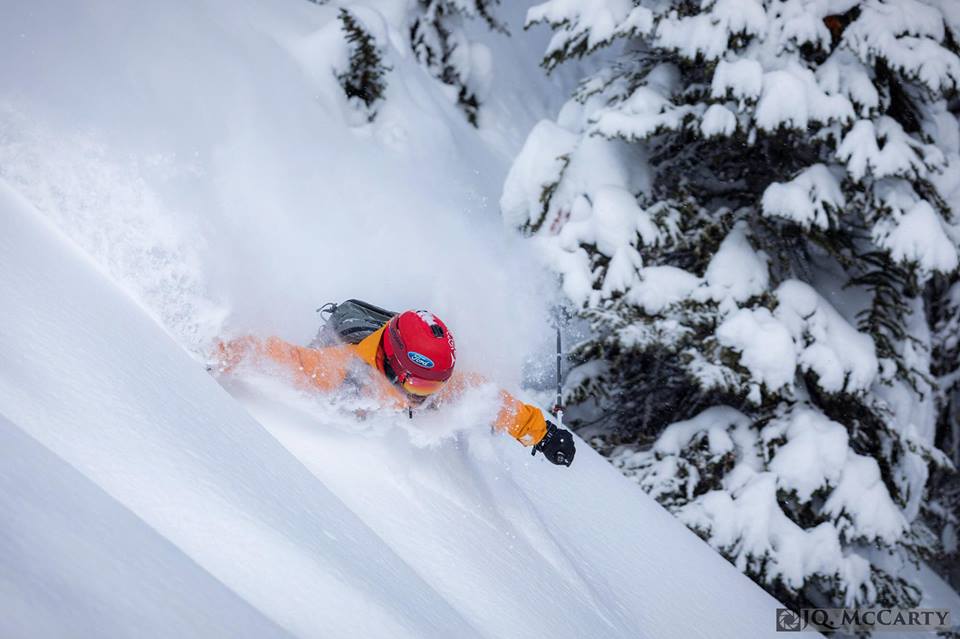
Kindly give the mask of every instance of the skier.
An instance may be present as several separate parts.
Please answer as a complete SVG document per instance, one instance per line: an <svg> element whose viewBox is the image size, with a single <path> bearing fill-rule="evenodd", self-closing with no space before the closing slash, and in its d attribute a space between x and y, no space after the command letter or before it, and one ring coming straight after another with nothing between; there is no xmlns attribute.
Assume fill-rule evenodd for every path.
<svg viewBox="0 0 960 639"><path fill-rule="evenodd" d="M355 327L342 332L336 342L316 347L297 346L274 336L264 340L249 336L218 344L215 356L217 368L222 372L229 372L244 358L252 357L273 361L290 371L300 384L328 392L350 387L377 399L380 406L407 410L412 417L414 408L435 407L460 395L469 387L482 384L485 380L479 375L454 372L456 353L453 337L443 322L427 311L407 311L389 316L387 311L353 300L344 304L356 303L382 312L377 318L390 318L356 343L343 343L351 331L362 330ZM500 391L501 406L494 425L499 431L507 432L525 446L532 446L534 455L539 451L553 464L569 466L576 454L572 434L548 420L539 408L518 400L505 391Z"/></svg>

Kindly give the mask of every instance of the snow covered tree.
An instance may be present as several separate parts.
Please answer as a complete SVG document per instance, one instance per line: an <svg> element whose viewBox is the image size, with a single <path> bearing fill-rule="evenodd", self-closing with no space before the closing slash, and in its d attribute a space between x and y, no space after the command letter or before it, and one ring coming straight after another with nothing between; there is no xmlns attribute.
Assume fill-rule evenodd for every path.
<svg viewBox="0 0 960 639"><path fill-rule="evenodd" d="M937 396L937 435L935 444L949 456L955 469L960 467L960 277L955 275L951 278L937 277L928 285L927 293L933 331L933 361L931 371L939 382ZM924 506L927 523L943 540L940 557L934 557L933 563L956 588L960 588L960 550L957 537L960 524L960 474L937 468L931 478L931 498Z"/></svg>
<svg viewBox="0 0 960 639"><path fill-rule="evenodd" d="M483 44L468 41L463 28L464 21L470 19L481 19L491 30L507 33L506 27L493 16L492 8L500 0L416 0L410 27L410 44L418 60L431 75L449 87L457 104L471 124L477 126L481 100L488 90L491 62L490 52Z"/></svg>
<svg viewBox="0 0 960 639"><path fill-rule="evenodd" d="M376 107L378 102L383 99L386 88L386 73L390 70L383 62L383 48L374 36L355 15L342 7L337 15L349 49L349 61L347 69L336 75L349 101L371 121L376 117Z"/></svg>
<svg viewBox="0 0 960 639"><path fill-rule="evenodd" d="M543 58L546 69L606 47L597 71L584 79L557 119L536 125L507 177L501 202L504 219L527 234L563 279L563 290L593 330L572 354L578 365L567 378L567 396L584 435L705 539L780 599L796 605L915 605L920 593L898 573L903 563L941 551L943 537L931 520L928 477L952 464L934 445L939 415L948 407L933 350L946 347L930 321L952 322L957 308L931 309L942 296L931 284L957 273L960 226L946 199L960 174L960 132L946 102L960 84L957 14L946 0L660 0L550 0L529 10L528 24L546 22L556 31Z"/></svg>
<svg viewBox="0 0 960 639"><path fill-rule="evenodd" d="M493 31L509 35L506 26L495 18L493 10L500 0L414 0L410 2L397 2L390 12L399 24L391 24L382 13L384 7L368 6L366 2L353 3L349 9L340 7L338 17L347 48L348 62L336 71L336 77L348 99L367 122L373 121L377 113L377 104L385 97L387 73L392 69L384 62L389 47L388 32L391 28L407 29L410 47L418 63L434 78L440 81L451 101L457 105L471 125L478 126L481 103L489 92L492 75L492 56L488 47L467 37L467 21L480 21ZM324 6L329 0L309 0Z"/></svg>

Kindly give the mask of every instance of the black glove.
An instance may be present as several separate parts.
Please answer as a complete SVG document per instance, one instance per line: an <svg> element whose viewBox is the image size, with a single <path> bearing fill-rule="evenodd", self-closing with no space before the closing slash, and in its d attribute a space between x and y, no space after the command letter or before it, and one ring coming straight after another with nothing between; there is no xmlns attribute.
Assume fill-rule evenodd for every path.
<svg viewBox="0 0 960 639"><path fill-rule="evenodd" d="M542 440L533 447L532 456L539 450L552 464L570 466L575 456L575 444L571 433L565 429L559 428L548 420L546 433Z"/></svg>

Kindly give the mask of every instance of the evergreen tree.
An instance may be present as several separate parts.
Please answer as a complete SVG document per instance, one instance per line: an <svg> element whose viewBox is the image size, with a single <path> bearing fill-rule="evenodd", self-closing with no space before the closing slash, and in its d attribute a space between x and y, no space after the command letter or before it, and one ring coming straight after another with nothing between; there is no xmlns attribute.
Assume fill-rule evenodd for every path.
<svg viewBox="0 0 960 639"><path fill-rule="evenodd" d="M949 456L953 465L952 469L939 468L932 474L930 490L931 498L924 506L925 521L933 533L944 540L940 553L931 558L933 566L941 568L942 575L960 590L960 549L957 544L960 525L960 474L956 470L960 465L960 277L955 275L949 278L940 276L932 279L925 292L933 328L933 361L931 371L938 381L937 404L937 435L935 444Z"/></svg>
<svg viewBox="0 0 960 639"><path fill-rule="evenodd" d="M376 116L378 102L383 99L386 88L386 74L390 69L383 62L383 49L376 39L350 11L341 7L338 16L349 50L349 61L347 69L337 74L337 78L348 99L357 109L365 114L368 121L373 121Z"/></svg>
<svg viewBox="0 0 960 639"><path fill-rule="evenodd" d="M902 563L941 552L948 514L928 496L930 471L945 472L952 463L934 444L938 418L953 400L944 398L945 329L931 332L932 320L950 325L957 307L933 309L946 293L931 283L956 276L960 228L944 197L941 176L960 170L957 123L946 107L960 80L957 33L937 4L908 0L718 0L696 1L551 0L530 10L527 23L548 22L556 32L543 59L546 68L610 45L617 47L579 87L557 119L536 125L510 171L500 203L506 220L532 236L547 261L563 276L563 288L593 332L577 349L566 392L584 433L623 470L744 571L783 601L796 605L916 605L920 592L898 573Z"/></svg>
<svg viewBox="0 0 960 639"><path fill-rule="evenodd" d="M432 76L451 88L456 102L470 123L477 127L481 96L486 92L489 75L490 59L489 52L480 43L471 43L464 33L463 24L466 19L480 19L492 30L507 34L506 27L496 20L491 10L500 0L417 0L410 26L410 44L418 60Z"/></svg>

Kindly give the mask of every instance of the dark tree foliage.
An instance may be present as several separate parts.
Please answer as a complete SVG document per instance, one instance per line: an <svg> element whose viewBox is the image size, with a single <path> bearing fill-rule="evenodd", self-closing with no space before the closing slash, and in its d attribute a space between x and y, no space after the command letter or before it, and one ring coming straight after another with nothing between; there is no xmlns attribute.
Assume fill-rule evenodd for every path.
<svg viewBox="0 0 960 639"><path fill-rule="evenodd" d="M365 29L356 16L346 9L341 8L338 17L350 50L348 69L337 75L340 84L349 100L360 104L367 113L368 120L373 121L376 116L377 103L383 99L386 88L386 74L390 69L383 63L383 51L373 36Z"/></svg>
<svg viewBox="0 0 960 639"><path fill-rule="evenodd" d="M480 18L491 30L506 34L508 30L493 16L493 8L500 0L417 0L413 18L409 30L410 44L418 60L432 76L455 90L457 103L471 125L477 126L480 106L480 100L471 79L470 43L463 31L464 20Z"/></svg>
<svg viewBox="0 0 960 639"><path fill-rule="evenodd" d="M955 539L960 526L960 275L938 276L928 283L925 293L929 308L934 338L932 353L933 363L931 371L941 382L936 399L938 410L936 445L950 457L954 466L933 468L929 489L931 497L925 505L924 514L928 526L937 534L943 535L946 529L952 530ZM933 553L932 563L953 586L960 591L960 551L955 544L952 548L938 549Z"/></svg>

